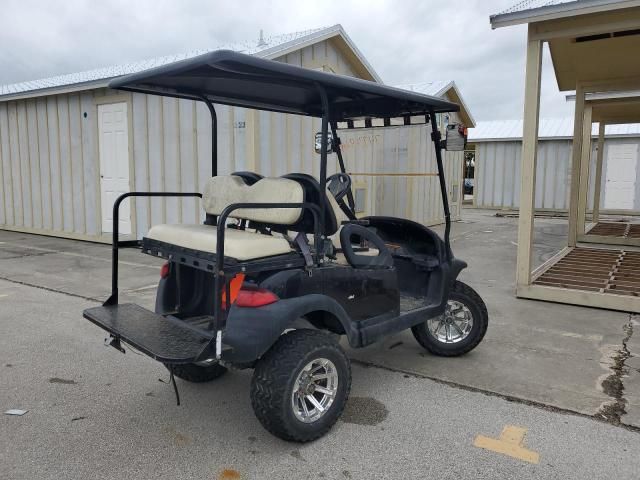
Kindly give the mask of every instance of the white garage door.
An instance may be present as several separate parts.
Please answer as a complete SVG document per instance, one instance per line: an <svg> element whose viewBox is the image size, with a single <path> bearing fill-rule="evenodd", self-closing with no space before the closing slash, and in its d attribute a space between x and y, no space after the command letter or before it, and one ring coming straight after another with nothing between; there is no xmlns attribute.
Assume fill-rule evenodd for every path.
<svg viewBox="0 0 640 480"><path fill-rule="evenodd" d="M634 209L636 174L638 159L638 144L613 144L608 147L605 190L604 205L604 209L623 210L629 210Z"/></svg>
<svg viewBox="0 0 640 480"><path fill-rule="evenodd" d="M127 113L127 102L98 105L99 151L101 199L102 231L109 233L113 232L113 205L116 199L122 194L130 191L129 178L129 159ZM129 198L122 203L119 212L119 234L131 234L131 219Z"/></svg>

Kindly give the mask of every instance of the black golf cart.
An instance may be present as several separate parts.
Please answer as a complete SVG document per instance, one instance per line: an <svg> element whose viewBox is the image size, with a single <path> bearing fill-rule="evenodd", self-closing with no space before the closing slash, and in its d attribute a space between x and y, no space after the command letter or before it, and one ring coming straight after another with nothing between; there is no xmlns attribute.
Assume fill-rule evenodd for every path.
<svg viewBox="0 0 640 480"><path fill-rule="evenodd" d="M112 295L102 306L84 310L84 317L110 333L107 343L122 351L124 342L166 365L176 388L174 376L190 382L205 382L221 376L229 367L254 369L250 398L256 415L265 428L282 439L304 442L318 438L329 430L343 412L351 386L350 362L335 337L345 335L351 347L363 347L409 327L422 347L437 355L452 356L467 353L481 341L487 329L488 315L482 299L471 288L455 279L466 264L453 256L449 242L450 219L441 152L443 144L436 122L436 113L458 111L458 106L440 99L353 78L324 73L229 51L219 51L113 80L110 88L202 101L210 108L213 133L212 177L202 192L132 192L121 196L114 204ZM394 118L412 124L416 118L431 124L446 222L444 241L423 225L400 218L375 216L356 218L350 182L339 146L338 130L381 119L386 126ZM303 173L291 173L278 178L264 178L254 171L217 176L216 119L214 103L322 118L322 129L316 140L320 156L320 179ZM119 206L126 197L198 196L207 215L203 225L154 225L141 241L119 240ZM137 246L145 253L168 260L161 272L154 313L135 304L118 302L118 249ZM327 158L332 149L336 153L340 172L327 177Z"/></svg>

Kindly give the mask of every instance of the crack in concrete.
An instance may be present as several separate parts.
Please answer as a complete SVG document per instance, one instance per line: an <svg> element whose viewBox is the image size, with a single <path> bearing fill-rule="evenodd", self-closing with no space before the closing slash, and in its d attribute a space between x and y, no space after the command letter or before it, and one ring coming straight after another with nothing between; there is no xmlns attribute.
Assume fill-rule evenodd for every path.
<svg viewBox="0 0 640 480"><path fill-rule="evenodd" d="M403 373L406 378L411 377L429 380L439 384L465 391L481 394L490 397L499 398L508 402L525 405L551 412L585 418L606 423L611 423L600 416L587 414L566 408L554 406L537 401L523 398L478 387L475 387L452 381L446 380L412 371L392 367L354 358L350 358L352 364L356 364L366 368L375 368L396 373ZM640 427L619 422L613 425L635 433L640 433Z"/></svg>
<svg viewBox="0 0 640 480"><path fill-rule="evenodd" d="M16 280L8 277L0 276L0 280L3 280L15 284L35 288L55 293L61 294L86 300L99 303L103 302L99 299L95 298L81 295L52 288L27 282Z"/></svg>
<svg viewBox="0 0 640 480"><path fill-rule="evenodd" d="M55 253L56 252L51 252L47 251L45 252L31 253L27 253L15 255L14 256L4 257L0 258L0 261L5 260L19 259L28 257L32 257L48 255Z"/></svg>
<svg viewBox="0 0 640 480"><path fill-rule="evenodd" d="M627 413L626 410L627 401L624 396L624 388L623 377L629 373L629 368L625 362L632 356L628 348L628 343L633 333L633 314L630 314L628 322L622 327L625 336L622 340L621 347L617 350L612 358L613 364L609 367L612 373L603 380L601 384L603 390L612 400L603 404L594 416L602 419L614 425L620 425L622 416Z"/></svg>

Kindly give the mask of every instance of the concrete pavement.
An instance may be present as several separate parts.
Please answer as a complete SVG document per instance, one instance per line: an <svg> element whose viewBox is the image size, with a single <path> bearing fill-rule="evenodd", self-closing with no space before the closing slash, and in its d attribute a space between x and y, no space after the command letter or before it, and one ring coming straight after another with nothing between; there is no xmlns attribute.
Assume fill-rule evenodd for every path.
<svg viewBox="0 0 640 480"><path fill-rule="evenodd" d="M198 385L179 382L182 404L178 408L164 367L130 350L124 355L101 345L104 334L77 315L91 301L0 280L0 405L4 408L22 408L30 411L22 417L0 415L0 479L102 479L106 478L151 479L199 478L208 479L355 479L424 478L445 479L475 478L568 479L635 479L640 468L640 434L581 416L562 414L448 386L398 372L354 365L352 397L344 417L326 437L305 446L283 442L266 433L252 414L248 394L250 371L233 372L210 384ZM496 438L507 424L527 429L522 448L540 455L536 464L473 446L478 435Z"/></svg>
<svg viewBox="0 0 640 480"><path fill-rule="evenodd" d="M180 476L210 478L263 478L514 478L637 478L640 417L640 343L638 320L629 314L515 299L513 295L517 219L495 217L491 212L466 210L465 221L453 225L453 245L456 255L470 263L461 278L479 291L489 307L490 325L486 338L478 348L462 358L446 359L426 355L408 332L350 354L355 361L353 395L344 419L326 438L306 446L286 444L268 435L254 418L247 395L251 371L235 372L207 386L179 382L184 405L176 408L171 388L157 379L167 380L166 369L130 350L125 356L101 345L105 333L82 319L81 310L107 298L110 288L110 247L102 245L0 231L0 394L1 409L22 408L30 410L24 417L0 416L0 478L166 478ZM161 261L132 250L121 252L122 295L151 308ZM528 429L523 445L540 454L540 463L533 465L472 446L477 434L497 438L507 424ZM535 261L539 264L562 247L567 230L565 220L536 219Z"/></svg>

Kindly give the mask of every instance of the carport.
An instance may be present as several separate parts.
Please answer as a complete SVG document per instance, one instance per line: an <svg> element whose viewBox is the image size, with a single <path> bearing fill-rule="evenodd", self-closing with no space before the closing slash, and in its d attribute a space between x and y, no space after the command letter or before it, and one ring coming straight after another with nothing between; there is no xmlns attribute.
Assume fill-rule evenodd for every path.
<svg viewBox="0 0 640 480"><path fill-rule="evenodd" d="M640 52L640 1L584 0L580 1L552 0L534 0L520 3L509 9L491 17L492 28L521 24L528 24L525 85L520 210L518 234L516 293L518 297L627 311L640 312L640 253L614 246L591 225L590 232L608 244L592 248L579 247L578 241L584 240L586 208L588 193L592 122L601 121L598 141L601 147L604 139L604 125L638 120L636 98L622 93L640 90L640 64L630 52ZM569 221L567 246L542 265L532 271L533 263L532 255L538 131L541 83L541 64L544 42L549 46L559 91L576 91L570 183ZM597 163L602 164L602 148L599 148Z"/></svg>

